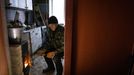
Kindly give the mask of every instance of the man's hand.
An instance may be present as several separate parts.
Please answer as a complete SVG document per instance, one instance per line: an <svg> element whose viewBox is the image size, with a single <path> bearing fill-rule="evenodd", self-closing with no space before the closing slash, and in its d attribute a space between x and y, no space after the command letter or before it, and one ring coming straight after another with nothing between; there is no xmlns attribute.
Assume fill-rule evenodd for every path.
<svg viewBox="0 0 134 75"><path fill-rule="evenodd" d="M47 54L47 58L53 58L55 56L55 52L54 51L52 52L48 52Z"/></svg>

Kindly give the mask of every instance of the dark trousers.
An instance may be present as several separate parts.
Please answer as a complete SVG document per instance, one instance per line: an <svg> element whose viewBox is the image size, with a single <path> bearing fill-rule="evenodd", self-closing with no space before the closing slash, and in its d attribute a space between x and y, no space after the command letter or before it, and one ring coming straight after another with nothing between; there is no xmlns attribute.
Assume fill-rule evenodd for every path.
<svg viewBox="0 0 134 75"><path fill-rule="evenodd" d="M61 59L63 56L63 54L59 54L55 55L55 57L53 59L54 61L55 62L53 63L53 62L51 58L49 58L45 57L46 62L48 66L48 70L54 70L54 66L55 65L53 64L55 63L57 73L56 71L56 75L62 75L63 69L63 68L62 64Z"/></svg>
<svg viewBox="0 0 134 75"><path fill-rule="evenodd" d="M48 66L47 71L46 69L46 73L48 71L54 71L55 70L53 62L51 58L44 57L46 62Z"/></svg>

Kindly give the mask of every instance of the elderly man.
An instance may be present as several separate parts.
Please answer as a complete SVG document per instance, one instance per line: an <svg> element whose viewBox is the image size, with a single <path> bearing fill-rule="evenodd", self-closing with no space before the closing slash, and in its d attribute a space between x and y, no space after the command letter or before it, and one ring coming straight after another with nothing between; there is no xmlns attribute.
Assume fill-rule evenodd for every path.
<svg viewBox="0 0 134 75"><path fill-rule="evenodd" d="M44 56L45 59L48 65L48 68L44 70L43 69L43 73L49 72L50 71L54 71L55 69L54 64L55 63L57 74L55 75L62 75L63 69L62 63L61 60L62 56L63 58L64 52L64 27L59 25L58 22L57 18L55 16L51 16L48 20L48 23L47 30L45 34L45 38L46 40L43 47L46 51L45 54L46 52L46 56ZM54 63L53 62L54 59Z"/></svg>

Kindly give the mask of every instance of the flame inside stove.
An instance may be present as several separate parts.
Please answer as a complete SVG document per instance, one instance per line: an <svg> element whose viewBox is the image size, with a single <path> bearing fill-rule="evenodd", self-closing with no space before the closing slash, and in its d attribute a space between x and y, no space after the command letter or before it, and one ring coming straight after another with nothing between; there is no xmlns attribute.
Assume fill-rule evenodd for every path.
<svg viewBox="0 0 134 75"><path fill-rule="evenodd" d="M25 67L30 66L31 67L32 66L31 61L30 55L28 54L27 54L24 60L24 67L27 68Z"/></svg>
<svg viewBox="0 0 134 75"><path fill-rule="evenodd" d="M28 66L28 63L26 63L24 64L25 68Z"/></svg>

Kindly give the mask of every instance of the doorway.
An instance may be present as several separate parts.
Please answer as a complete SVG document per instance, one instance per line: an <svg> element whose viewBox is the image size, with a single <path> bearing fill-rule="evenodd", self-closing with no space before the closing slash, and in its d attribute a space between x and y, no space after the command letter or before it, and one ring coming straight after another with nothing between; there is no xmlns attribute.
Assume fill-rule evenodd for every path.
<svg viewBox="0 0 134 75"><path fill-rule="evenodd" d="M71 67L70 67L71 65L70 65L71 64L71 39L72 37L71 36L72 33L69 33L72 32L72 28L70 28L72 26L72 23L73 21L72 21L72 15L73 15L72 10L73 8L72 7L74 6L72 4L73 1L71 0L66 1L66 7L67 9L66 9L66 21L65 21L65 25L68 25L65 27L66 30L65 31L66 34L65 34L65 49L69 49L67 51L65 51L65 59L67 59L65 60L65 63L69 63L65 65L65 67L66 69L64 70L65 75L70 75L70 73L71 71L70 70L71 70ZM6 27L6 25L4 23L2 24L3 26ZM5 13L5 11L0 13ZM9 48L6 45L5 47ZM6 17L3 15L3 17ZM5 22L4 19L3 22ZM66 31L69 30L69 32ZM2 30L4 30L3 28ZM7 42L7 41L4 41ZM67 14L67 13L69 13ZM2 2L1 2L2 3ZM4 3L3 4L4 4ZM2 5L2 4L1 4ZM70 5L71 5L71 6ZM70 9L71 8L71 9ZM5 50L6 51L6 50ZM8 51L8 50L7 50ZM10 66L9 67L10 67ZM10 69L9 70L10 70Z"/></svg>
<svg viewBox="0 0 134 75"><path fill-rule="evenodd" d="M61 3L59 0L58 3L60 2L60 7L59 5L58 7L59 3L58 5L57 2L54 0L46 0L48 1L44 2L35 1L33 4L35 14L33 15L37 15L34 17L36 17L39 22L40 22L41 17L42 18L44 22L45 25L46 23L46 27L48 25L47 20L49 14L49 17L54 16L56 16L58 20L59 26L60 24L63 28L65 25L65 2L62 0L61 1ZM44 57L40 56L34 56L33 58L34 60L33 61L34 65L31 70L32 72L30 73L35 74L40 73L40 75L42 75L42 70L44 69L48 69L46 67L50 65L47 64L46 66L46 58L44 62ZM41 51L40 49L40 53L38 50L37 53L38 54L40 54ZM64 59L62 59L62 63L64 63ZM36 68L36 67L40 67L41 68ZM46 31L44 29L43 29L43 31ZM39 13L38 15L36 14ZM58 10L58 14L57 12ZM46 32L44 32L42 32L44 33ZM52 72L51 74L53 74ZM64 67L64 64L63 65Z"/></svg>

